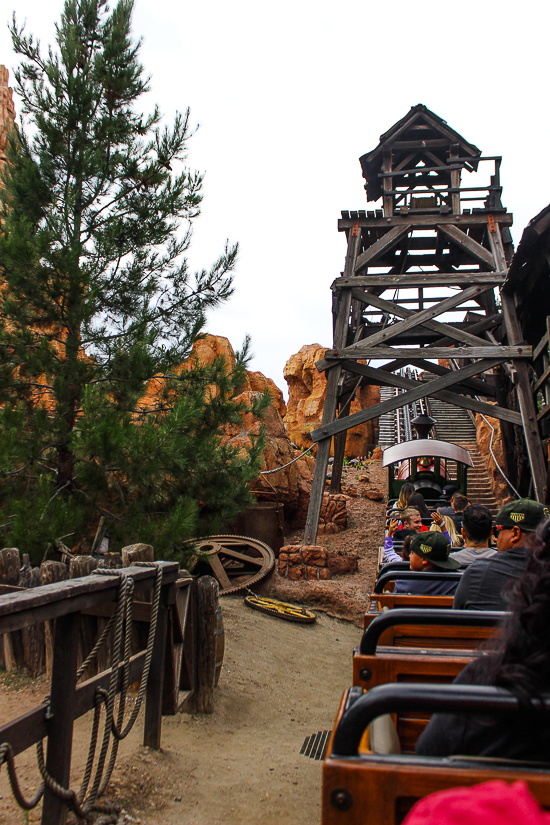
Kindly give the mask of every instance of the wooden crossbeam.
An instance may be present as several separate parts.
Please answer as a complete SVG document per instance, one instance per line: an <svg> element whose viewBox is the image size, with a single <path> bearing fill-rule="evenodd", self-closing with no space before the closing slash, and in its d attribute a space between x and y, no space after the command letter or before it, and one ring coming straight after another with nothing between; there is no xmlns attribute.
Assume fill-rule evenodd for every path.
<svg viewBox="0 0 550 825"><path fill-rule="evenodd" d="M441 359L449 358L462 359L491 358L501 357L506 360L515 359L530 359L532 355L532 349L529 345L512 346L462 347L440 347L436 346L419 349L412 347L373 347L369 345L367 340L363 346L357 346L350 352L351 347L337 351L329 350L325 353L325 360L332 362L323 367L332 366L335 362L349 358L383 360L396 358L401 359L408 359L407 363L419 353L426 354L428 358Z"/></svg>
<svg viewBox="0 0 550 825"><path fill-rule="evenodd" d="M477 226L487 226L489 214L490 214L496 223L508 227L513 225L513 214L501 212L487 213L481 212L468 215L456 215L450 214L446 215L432 214L414 214L414 229L429 228L434 229L446 225L454 225L459 224L466 227ZM370 217L363 214L353 218L346 216L338 220L338 231L345 231L353 228L357 223L360 228L370 228L377 229L403 225L411 223L412 214L400 214L387 218L382 216L378 217Z"/></svg>
<svg viewBox="0 0 550 825"><path fill-rule="evenodd" d="M396 337L413 328L422 324L443 313L491 289L486 285L481 286L474 286L450 296L439 303L424 310L414 312L406 320L387 327L383 330L369 337L368 343L371 348L379 343L386 342L392 338ZM362 341L345 348L344 353L352 357L355 350L361 347ZM448 336L452 336L451 327L445 330Z"/></svg>
<svg viewBox="0 0 550 825"><path fill-rule="evenodd" d="M447 225L442 223L436 226L456 244L462 249L472 255L475 259L488 266L493 270L497 269L494 257L492 253L456 226L451 224Z"/></svg>
<svg viewBox="0 0 550 825"><path fill-rule="evenodd" d="M370 265L398 243L412 229L410 224L392 227L383 237L379 239L366 250L357 257L354 268L355 273L366 266Z"/></svg>
<svg viewBox="0 0 550 825"><path fill-rule="evenodd" d="M434 396L460 407L474 410L521 425L521 417L518 413L473 399L464 397L452 392L441 392L449 387L504 362L506 357L482 360L428 382L419 382L386 372L384 376L385 381L392 382L396 386L407 388L412 387L408 391L371 407L353 414L344 419L323 425L309 434L315 443L325 440L330 443L330 437L337 433L366 422L393 410L428 396ZM379 371L374 368L350 361L346 362L346 369L371 377L379 377Z"/></svg>
<svg viewBox="0 0 550 825"><path fill-rule="evenodd" d="M450 286L484 285L501 286L505 281L505 272L482 272L473 270L471 271L456 271L451 273L439 272L410 272L398 274L355 276L351 279L343 277L338 278L333 281L331 288L347 287L351 285L364 288L385 287L389 289L398 287L403 288Z"/></svg>
<svg viewBox="0 0 550 825"><path fill-rule="evenodd" d="M382 386L394 386L406 389L419 385L426 386L433 380L420 382L414 379L404 379L400 374L396 374L368 366L358 362L351 361L342 362L343 368L354 376L359 375L367 379L367 384ZM487 395L485 383L474 378L463 378L460 384L453 385L452 392L444 390L435 395L443 401L457 393L461 395L472 395L473 392ZM457 371L450 370L438 365L434 365L419 359L414 365L422 369L426 369L440 376L453 374ZM513 413L516 421L519 413ZM494 404L489 408L494 410ZM476 386L471 386L474 381ZM446 399L442 398L444 394Z"/></svg>
<svg viewBox="0 0 550 825"><path fill-rule="evenodd" d="M395 302L390 302L377 296L373 293L367 293L362 290L356 289L352 289L352 296L384 311L405 319L416 316L416 311L406 309ZM431 320L426 320L422 326L458 341L474 346L487 346L486 340L471 334L470 332L453 327L447 324ZM369 337L369 343L372 343L371 337Z"/></svg>
<svg viewBox="0 0 550 825"><path fill-rule="evenodd" d="M477 394L495 396L495 388L491 383L473 378L464 380L460 388L455 386L455 390L469 394L473 392ZM425 371L430 372L436 375L444 375L451 371L439 364L430 362L421 358L411 360L411 365Z"/></svg>

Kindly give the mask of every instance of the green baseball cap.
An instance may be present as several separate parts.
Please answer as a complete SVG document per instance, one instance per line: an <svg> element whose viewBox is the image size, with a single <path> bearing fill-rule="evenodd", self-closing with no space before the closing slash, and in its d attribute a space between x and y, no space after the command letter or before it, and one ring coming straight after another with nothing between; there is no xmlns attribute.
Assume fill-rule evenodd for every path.
<svg viewBox="0 0 550 825"><path fill-rule="evenodd" d="M535 530L542 521L550 515L548 507L535 501L531 500L527 498L523 498L509 503L500 509L495 519L496 526L506 529L510 529L517 525L523 532L530 532Z"/></svg>
<svg viewBox="0 0 550 825"><path fill-rule="evenodd" d="M415 553L419 556L426 559L435 566L447 570L456 570L461 566L458 561L449 558L451 547L449 540L441 532L435 531L417 533L410 542L410 551Z"/></svg>

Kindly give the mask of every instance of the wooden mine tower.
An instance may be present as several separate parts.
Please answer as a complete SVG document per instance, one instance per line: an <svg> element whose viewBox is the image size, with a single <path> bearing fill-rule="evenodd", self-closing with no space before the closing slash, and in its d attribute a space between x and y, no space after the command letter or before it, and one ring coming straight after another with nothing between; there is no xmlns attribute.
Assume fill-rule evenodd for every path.
<svg viewBox="0 0 550 825"><path fill-rule="evenodd" d="M523 341L513 296L505 291L497 299L494 291L504 283L514 250L509 229L514 219L501 204L500 157L482 157L480 151L423 105L418 105L381 137L379 145L360 159L368 201L382 200L382 210L343 212L337 228L347 235L347 252L344 272L333 283L333 347L316 366L328 374L322 425L310 434L318 446L314 478L303 543L315 544L332 437L335 451L330 492L339 492L347 430L420 398L434 396L451 404L500 419L504 439L525 439L532 480L531 495L541 501L545 499L546 470L527 364L533 349ZM361 383L403 388L405 392L352 415L348 413L351 397ZM422 383L397 373L409 364L435 376ZM504 386L515 386L516 409L509 409ZM476 185L468 185L468 172ZM489 168L489 182L483 178Z"/></svg>

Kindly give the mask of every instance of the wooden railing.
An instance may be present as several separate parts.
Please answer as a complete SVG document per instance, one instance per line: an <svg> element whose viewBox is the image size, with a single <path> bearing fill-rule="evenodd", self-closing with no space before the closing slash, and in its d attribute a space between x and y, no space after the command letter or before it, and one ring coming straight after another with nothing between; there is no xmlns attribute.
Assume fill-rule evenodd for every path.
<svg viewBox="0 0 550 825"><path fill-rule="evenodd" d="M104 610L109 614L119 595L120 575L91 575L0 596L0 633L14 632L40 622L55 620L51 679L49 700L14 720L0 727L0 744L9 742L14 756L47 738L46 772L63 788L69 788L73 729L74 721L93 708L100 689L107 690L111 680L111 670L104 671L80 684L76 684L80 618L85 613ZM162 707L167 695L164 689L166 640L174 638L174 607L178 599L178 592L190 591L194 584L190 577L178 581L179 567L177 563L158 562L156 566L124 568L121 572L132 579L136 592L152 589L158 566L161 570L160 599L145 699L144 744L155 749L160 748ZM66 816L67 802L51 789L46 782L42 812L42 825L61 825ZM128 680L129 685L141 679L147 651L141 651L130 658ZM119 668L117 691L121 689L123 664ZM174 680L167 691L173 698L176 685ZM186 636L179 624L175 635ZM195 647L195 636L193 632L191 647ZM143 603L143 608L151 610L151 605ZM169 648L173 657L172 643Z"/></svg>

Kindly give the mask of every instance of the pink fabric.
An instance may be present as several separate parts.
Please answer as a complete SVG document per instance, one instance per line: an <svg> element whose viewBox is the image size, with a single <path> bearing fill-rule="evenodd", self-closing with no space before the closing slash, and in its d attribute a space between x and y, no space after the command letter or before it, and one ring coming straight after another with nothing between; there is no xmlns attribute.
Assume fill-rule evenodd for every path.
<svg viewBox="0 0 550 825"><path fill-rule="evenodd" d="M544 812L531 794L525 782L520 781L510 784L497 780L470 787L459 787L435 793L417 802L404 820L403 825L550 825L550 813Z"/></svg>

